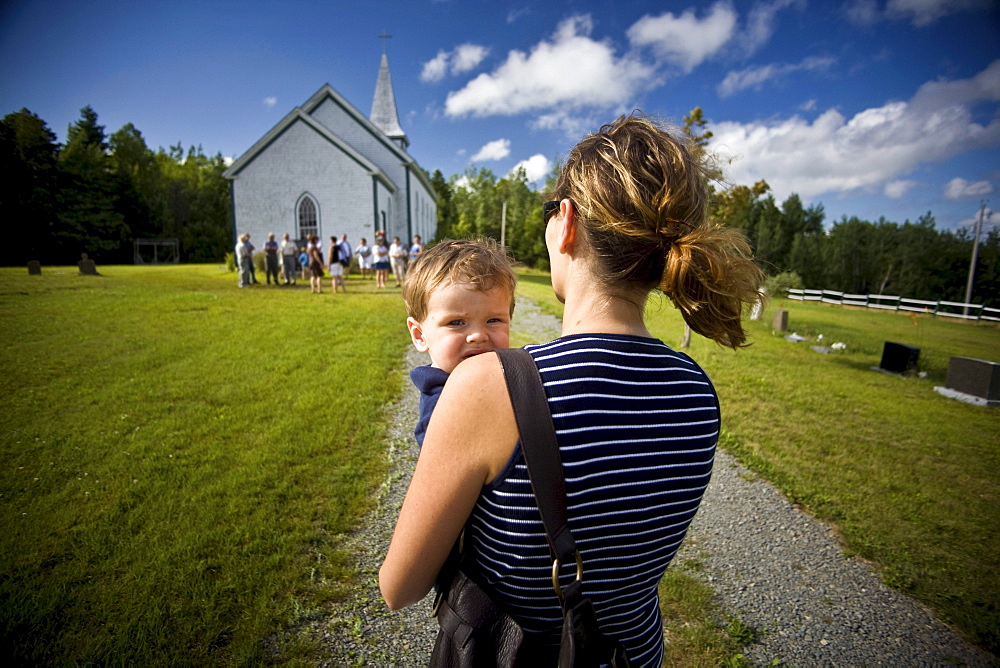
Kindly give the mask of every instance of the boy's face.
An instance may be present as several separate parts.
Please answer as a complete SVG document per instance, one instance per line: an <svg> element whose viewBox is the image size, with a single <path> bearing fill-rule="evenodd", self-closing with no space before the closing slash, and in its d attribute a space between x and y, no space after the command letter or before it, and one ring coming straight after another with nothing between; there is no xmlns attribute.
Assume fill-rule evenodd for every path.
<svg viewBox="0 0 1000 668"><path fill-rule="evenodd" d="M504 288L497 287L485 292L468 283L447 283L434 290L429 297L426 317L420 323L411 317L406 320L413 342L418 351L430 353L432 365L450 373L464 359L482 353L508 347L511 296Z"/></svg>

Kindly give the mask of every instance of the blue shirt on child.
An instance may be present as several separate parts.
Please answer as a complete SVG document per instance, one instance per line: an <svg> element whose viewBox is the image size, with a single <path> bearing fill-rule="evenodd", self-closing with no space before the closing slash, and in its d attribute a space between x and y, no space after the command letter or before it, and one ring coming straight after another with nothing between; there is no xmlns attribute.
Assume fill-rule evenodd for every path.
<svg viewBox="0 0 1000 668"><path fill-rule="evenodd" d="M427 365L414 368L410 372L411 380L420 392L419 417L414 433L418 446L422 445L430 418L449 374L441 369Z"/></svg>

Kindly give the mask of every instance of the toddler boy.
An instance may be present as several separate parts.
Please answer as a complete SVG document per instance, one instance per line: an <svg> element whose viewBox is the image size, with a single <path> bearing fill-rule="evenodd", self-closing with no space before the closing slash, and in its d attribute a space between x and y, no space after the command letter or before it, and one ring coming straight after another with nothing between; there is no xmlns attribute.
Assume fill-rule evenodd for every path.
<svg viewBox="0 0 1000 668"><path fill-rule="evenodd" d="M416 442L421 446L431 415L448 375L466 358L509 346L509 322L513 314L516 279L507 253L495 240L487 238L475 240L445 240L419 254L407 272L402 292L407 313L407 325L416 350L430 353L431 365L413 368L410 378L421 393L419 418L415 431Z"/></svg>

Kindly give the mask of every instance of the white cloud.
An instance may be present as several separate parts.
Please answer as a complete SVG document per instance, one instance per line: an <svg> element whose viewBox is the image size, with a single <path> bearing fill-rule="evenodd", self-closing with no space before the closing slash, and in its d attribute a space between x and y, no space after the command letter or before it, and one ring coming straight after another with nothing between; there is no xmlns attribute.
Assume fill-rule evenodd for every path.
<svg viewBox="0 0 1000 668"><path fill-rule="evenodd" d="M729 72L722 82L717 86L717 92L721 98L728 97L740 91L748 89L760 90L764 83L781 78L798 71L815 71L829 68L836 60L828 57L810 57L797 64L776 64L747 68L743 70Z"/></svg>
<svg viewBox="0 0 1000 668"><path fill-rule="evenodd" d="M537 154L525 160L519 161L511 170L511 174L515 173L518 169L523 168L529 183L534 183L542 180L550 173L553 167L551 161L541 154Z"/></svg>
<svg viewBox="0 0 1000 668"><path fill-rule="evenodd" d="M810 111L814 110L817 106L817 101L814 99L810 99L805 102L801 105L800 105L799 109L803 111Z"/></svg>
<svg viewBox="0 0 1000 668"><path fill-rule="evenodd" d="M851 0L843 7L848 20L856 25L867 27L874 25L880 19L880 13L876 0Z"/></svg>
<svg viewBox="0 0 1000 668"><path fill-rule="evenodd" d="M892 18L900 18L910 20L915 26L922 27L930 24L946 15L962 11L981 9L989 9L990 0L889 0L886 7L886 15Z"/></svg>
<svg viewBox="0 0 1000 668"><path fill-rule="evenodd" d="M463 175L457 178L453 183L454 189L469 189L471 181L468 176L463 174Z"/></svg>
<svg viewBox="0 0 1000 668"><path fill-rule="evenodd" d="M506 21L509 25L519 20L523 16L529 15L532 11L530 7L526 7L522 8L509 11L507 17Z"/></svg>
<svg viewBox="0 0 1000 668"><path fill-rule="evenodd" d="M561 22L551 39L540 42L528 53L516 50L510 52L506 61L489 74L483 73L471 80L460 90L449 93L445 105L446 114L453 117L468 116L512 115L525 112L561 107L565 113L587 108L609 108L633 97L637 91L650 86L656 78L655 70L631 56L617 57L612 46L606 42L593 40L590 36L593 26L589 16L575 16Z"/></svg>
<svg viewBox="0 0 1000 668"><path fill-rule="evenodd" d="M973 197L985 195L993 192L993 186L987 181L970 182L960 178L954 178L945 185L944 192L945 197L949 199L958 199L966 197Z"/></svg>
<svg viewBox="0 0 1000 668"><path fill-rule="evenodd" d="M458 74L463 73L473 69L483 61L488 53L488 49L482 46L473 44L464 44L456 47L452 57L451 74Z"/></svg>
<svg viewBox="0 0 1000 668"><path fill-rule="evenodd" d="M476 162L490 160L499 160L507 157L510 153L510 139L498 139L485 144L471 159L472 162Z"/></svg>
<svg viewBox="0 0 1000 668"><path fill-rule="evenodd" d="M747 52L752 53L770 39L775 30L775 18L778 11L793 5L801 9L805 7L805 0L775 0L769 3L762 3L753 7L747 19L747 26L740 39Z"/></svg>
<svg viewBox="0 0 1000 668"><path fill-rule="evenodd" d="M436 82L442 80L449 72L453 75L465 73L473 69L481 63L487 55L489 50L481 45L467 43L458 46L450 52L439 50L438 54L431 60L425 63L421 71L420 80L426 82Z"/></svg>
<svg viewBox="0 0 1000 668"><path fill-rule="evenodd" d="M440 50L434 59L424 63L420 76L420 80L426 82L436 82L442 80L447 73L449 56L447 52Z"/></svg>
<svg viewBox="0 0 1000 668"><path fill-rule="evenodd" d="M924 163L943 160L967 151L1000 145L1000 118L995 117L987 126L974 121L970 109L975 105L1000 102L1000 63L999 59L973 78L954 81L935 81L924 84L908 102L893 102L863 111L848 119L836 110L827 110L810 123L797 116L782 120L745 123L723 122L711 126L714 136L709 144L724 166L729 159L727 178L736 183L747 184L766 178L779 200L794 192L807 199L826 193L841 193L857 189L874 190L909 173Z"/></svg>
<svg viewBox="0 0 1000 668"><path fill-rule="evenodd" d="M631 44L637 47L650 47L658 57L679 67L685 72L689 72L702 62L716 53L733 38L737 25L737 14L727 2L716 2L710 9L708 15L701 20L690 9L675 17L673 13L666 12L658 16L644 16L629 28L627 34Z"/></svg>
<svg viewBox="0 0 1000 668"><path fill-rule="evenodd" d="M959 12L989 9L991 0L888 0L884 12L880 9L876 0L850 0L845 5L844 10L848 20L859 26L870 27L883 19L894 20L907 20L917 27L924 27L947 15Z"/></svg>
<svg viewBox="0 0 1000 668"><path fill-rule="evenodd" d="M908 191L918 184L916 181L908 180L897 180L886 183L883 191L886 196L892 199L899 199L905 196Z"/></svg>
<svg viewBox="0 0 1000 668"><path fill-rule="evenodd" d="M263 99L263 104L268 107L274 107L277 103L277 98L273 96L270 96Z"/></svg>

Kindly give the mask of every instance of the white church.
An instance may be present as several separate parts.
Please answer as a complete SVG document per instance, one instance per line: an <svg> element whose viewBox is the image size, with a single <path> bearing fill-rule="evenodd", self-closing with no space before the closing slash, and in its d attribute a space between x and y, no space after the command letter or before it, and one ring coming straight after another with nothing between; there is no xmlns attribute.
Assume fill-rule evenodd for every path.
<svg viewBox="0 0 1000 668"><path fill-rule="evenodd" d="M326 249L330 237L346 234L354 247L363 236L371 243L377 230L385 231L389 242L396 235L405 243L419 234L426 243L434 237L437 222L436 195L430 180L407 151L410 142L399 123L386 53L382 53L370 119L360 112L327 83L306 102L289 113L222 174L230 181L234 222L234 243L237 236L249 232L258 250L271 232L280 240L286 232L301 244L309 235L318 235Z"/></svg>

